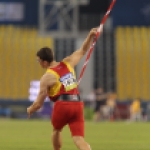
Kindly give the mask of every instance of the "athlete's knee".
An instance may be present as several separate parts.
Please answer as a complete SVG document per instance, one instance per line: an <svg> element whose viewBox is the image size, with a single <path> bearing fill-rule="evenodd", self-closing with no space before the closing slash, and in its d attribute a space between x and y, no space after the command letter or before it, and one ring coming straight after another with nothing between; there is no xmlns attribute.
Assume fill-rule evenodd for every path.
<svg viewBox="0 0 150 150"><path fill-rule="evenodd" d="M91 150L90 145L86 142L85 141L83 137L79 136L73 136L73 140L76 146L81 150Z"/></svg>
<svg viewBox="0 0 150 150"><path fill-rule="evenodd" d="M55 150L60 150L60 149L62 146L61 135L61 131L60 130L56 130L54 129L52 134L52 138L53 146Z"/></svg>

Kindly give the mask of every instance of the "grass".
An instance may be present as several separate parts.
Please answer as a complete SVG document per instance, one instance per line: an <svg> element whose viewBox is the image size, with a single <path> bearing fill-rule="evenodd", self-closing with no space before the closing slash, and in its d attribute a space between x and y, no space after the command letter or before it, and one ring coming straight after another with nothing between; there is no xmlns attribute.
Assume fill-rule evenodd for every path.
<svg viewBox="0 0 150 150"><path fill-rule="evenodd" d="M138 123L116 122L102 122L100 123L86 122L85 127L85 138L90 144L92 148L92 150L150 150L150 123ZM51 138L52 128L52 127L49 121L43 120L9 120L1 119L0 122L0 150L52 150ZM77 150L72 141L69 129L66 126L62 132L63 138L63 145L62 150Z"/></svg>

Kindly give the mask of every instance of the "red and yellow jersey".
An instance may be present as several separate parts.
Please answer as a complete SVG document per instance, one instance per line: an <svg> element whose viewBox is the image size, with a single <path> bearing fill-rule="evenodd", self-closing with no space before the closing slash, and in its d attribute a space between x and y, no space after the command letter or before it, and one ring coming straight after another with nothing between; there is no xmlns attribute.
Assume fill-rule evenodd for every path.
<svg viewBox="0 0 150 150"><path fill-rule="evenodd" d="M55 85L52 86L54 87L51 87L48 94L49 98L53 101L56 101L59 96L59 95L64 94L75 94L73 95L79 94L79 92L77 88L77 83L75 74L74 70L70 65L70 64L64 61L60 62L60 64L53 68L46 69L48 70L46 71L52 74L56 77L57 81Z"/></svg>

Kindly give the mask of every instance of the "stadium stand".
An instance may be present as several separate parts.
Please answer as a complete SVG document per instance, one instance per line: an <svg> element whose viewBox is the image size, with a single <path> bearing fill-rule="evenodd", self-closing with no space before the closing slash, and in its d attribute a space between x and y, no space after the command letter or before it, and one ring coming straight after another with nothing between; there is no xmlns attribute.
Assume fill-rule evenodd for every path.
<svg viewBox="0 0 150 150"><path fill-rule="evenodd" d="M0 26L0 53L1 57L0 62L0 72L1 84L3 88L0 88L0 99L11 99L15 100L22 99L27 99L29 94L28 90L30 86L30 81L35 80L39 80L44 71L39 67L37 62L36 61L36 51L40 48L44 46L48 46L52 48L53 48L53 39L49 37L43 37L39 36L37 30L34 28L25 28L10 26L2 26L4 25Z"/></svg>
<svg viewBox="0 0 150 150"><path fill-rule="evenodd" d="M117 54L116 61L116 67L117 83L117 88L118 98L120 99L124 99L128 98L132 99L138 97L142 98L142 99L146 100L150 99L149 91L150 89L150 78L149 80L150 72L149 70L150 66L149 52L150 46L149 42L150 36L150 28L146 27L118 27L116 30L116 56Z"/></svg>

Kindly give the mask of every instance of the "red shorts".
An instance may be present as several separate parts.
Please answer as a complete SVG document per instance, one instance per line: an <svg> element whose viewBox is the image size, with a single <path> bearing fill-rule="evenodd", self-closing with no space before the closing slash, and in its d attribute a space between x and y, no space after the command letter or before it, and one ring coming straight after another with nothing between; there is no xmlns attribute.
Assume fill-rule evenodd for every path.
<svg viewBox="0 0 150 150"><path fill-rule="evenodd" d="M64 126L68 124L71 132L72 136L84 136L84 122L83 107L83 102L72 102L60 101L56 101L54 105L54 106L52 114L52 124L55 129L57 129L61 130Z"/></svg>

